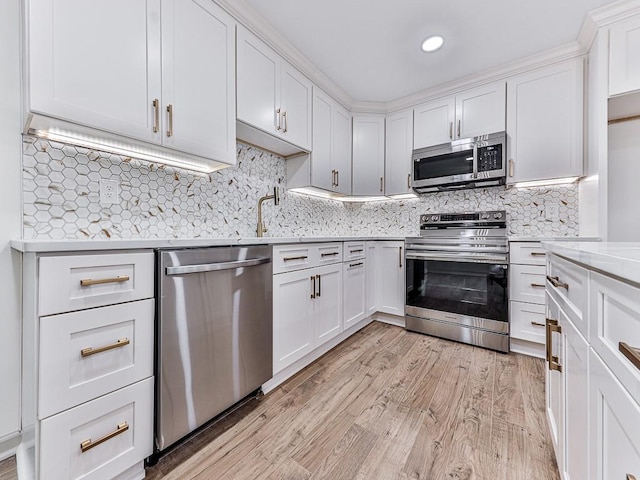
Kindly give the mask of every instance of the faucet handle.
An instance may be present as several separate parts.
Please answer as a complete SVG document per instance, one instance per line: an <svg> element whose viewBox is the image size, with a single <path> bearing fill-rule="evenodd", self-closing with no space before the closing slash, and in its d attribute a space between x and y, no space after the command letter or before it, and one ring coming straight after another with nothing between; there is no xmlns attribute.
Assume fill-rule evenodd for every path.
<svg viewBox="0 0 640 480"><path fill-rule="evenodd" d="M266 225L263 221L262 225L262 229L263 233L268 231L267 227L266 229Z"/></svg>

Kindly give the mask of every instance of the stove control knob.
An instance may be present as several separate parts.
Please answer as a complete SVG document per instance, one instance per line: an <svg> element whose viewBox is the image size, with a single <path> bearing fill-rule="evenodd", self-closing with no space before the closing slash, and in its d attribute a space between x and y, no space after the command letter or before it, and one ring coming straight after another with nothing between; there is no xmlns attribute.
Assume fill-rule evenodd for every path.
<svg viewBox="0 0 640 480"><path fill-rule="evenodd" d="M499 212L494 214L494 219L498 220L498 219L502 218L502 213Z"/></svg>
<svg viewBox="0 0 640 480"><path fill-rule="evenodd" d="M438 221L439 217L437 215L433 215L432 217L431 215L431 220L434 221Z"/></svg>
<svg viewBox="0 0 640 480"><path fill-rule="evenodd" d="M480 218L484 220L489 219L489 214L487 213L482 213Z"/></svg>

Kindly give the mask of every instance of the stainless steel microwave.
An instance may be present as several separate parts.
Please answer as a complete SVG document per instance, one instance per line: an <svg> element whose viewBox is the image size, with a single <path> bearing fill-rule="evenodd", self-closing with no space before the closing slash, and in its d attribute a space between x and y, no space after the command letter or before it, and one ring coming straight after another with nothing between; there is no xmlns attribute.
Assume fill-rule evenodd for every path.
<svg viewBox="0 0 640 480"><path fill-rule="evenodd" d="M443 144L424 148L413 151L413 175L412 188L419 193L426 193L447 190L484 187L504 184L506 179L506 132L496 133L458 140Z"/></svg>

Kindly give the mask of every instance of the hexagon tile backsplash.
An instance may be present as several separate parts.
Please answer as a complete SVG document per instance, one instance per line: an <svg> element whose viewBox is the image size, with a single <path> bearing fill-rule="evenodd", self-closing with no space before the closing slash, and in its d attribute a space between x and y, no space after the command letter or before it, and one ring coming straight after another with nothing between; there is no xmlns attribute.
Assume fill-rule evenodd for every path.
<svg viewBox="0 0 640 480"><path fill-rule="evenodd" d="M507 209L510 234L533 236L570 236L578 234L578 197L576 185L529 189L506 189L502 187L425 195L411 200L351 204L286 192L286 160L280 157L252 146L237 143L238 164L234 167L204 175L126 157L48 141L25 135L23 139L23 167L24 239L129 238L196 238L255 237L258 198L271 193L276 185L283 189L279 207L265 201L263 215L268 229L266 237L320 236L410 236L419 234L418 221L420 213L470 211L485 209ZM117 180L120 191L120 202L113 205L100 205L99 185L101 179ZM559 221L547 220L543 209L550 204L558 206Z"/></svg>

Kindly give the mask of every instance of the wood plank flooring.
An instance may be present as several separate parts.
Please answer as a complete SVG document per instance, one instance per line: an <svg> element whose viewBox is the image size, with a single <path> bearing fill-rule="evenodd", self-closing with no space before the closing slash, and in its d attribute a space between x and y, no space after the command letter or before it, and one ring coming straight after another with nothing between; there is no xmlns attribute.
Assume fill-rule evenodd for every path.
<svg viewBox="0 0 640 480"><path fill-rule="evenodd" d="M409 332L375 321L266 396L249 402L222 420L202 431L163 457L156 466L147 468L147 478L153 480L313 480L317 479L348 480L481 480L560 480L548 432L544 408L544 364L542 360L515 354L506 355ZM15 479L15 464L11 458L0 463L0 480Z"/></svg>
<svg viewBox="0 0 640 480"><path fill-rule="evenodd" d="M544 361L516 354L507 355L409 332L397 327L374 322L263 398L252 401L168 454L155 466L147 469L148 479L292 480L339 479L352 480L465 479L472 480L559 479L548 431L544 408Z"/></svg>

